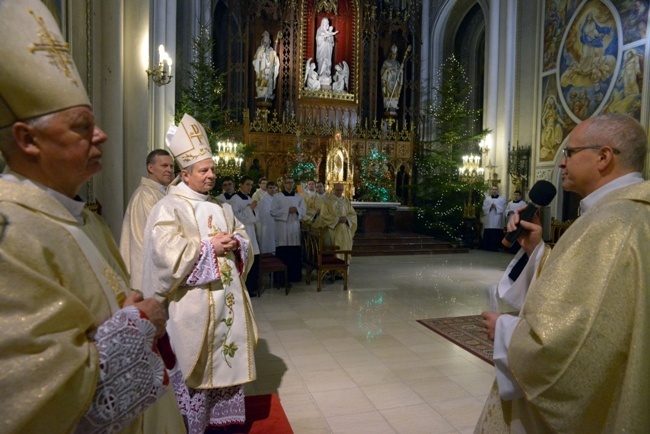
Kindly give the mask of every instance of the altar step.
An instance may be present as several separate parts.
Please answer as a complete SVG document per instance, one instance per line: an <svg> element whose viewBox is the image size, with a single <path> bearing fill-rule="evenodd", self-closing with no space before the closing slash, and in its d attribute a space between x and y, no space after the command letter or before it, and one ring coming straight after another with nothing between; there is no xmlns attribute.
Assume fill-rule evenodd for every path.
<svg viewBox="0 0 650 434"><path fill-rule="evenodd" d="M353 245L353 256L375 256L398 255L419 255L436 254L459 253L468 253L468 248L454 247L450 243L438 240L432 237L420 234L400 232L392 232L390 233L359 233L355 234Z"/></svg>

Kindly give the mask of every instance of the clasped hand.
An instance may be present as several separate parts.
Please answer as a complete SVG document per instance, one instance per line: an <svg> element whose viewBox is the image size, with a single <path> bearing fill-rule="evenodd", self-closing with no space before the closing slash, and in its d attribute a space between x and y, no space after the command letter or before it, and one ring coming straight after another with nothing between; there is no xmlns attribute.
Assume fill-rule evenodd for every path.
<svg viewBox="0 0 650 434"><path fill-rule="evenodd" d="M138 291L132 291L127 297L122 307L132 306L133 305L146 315L148 320L153 324L156 329L156 339L161 337L165 334L166 320L167 320L164 308L159 302L152 298L144 298L142 292Z"/></svg>
<svg viewBox="0 0 650 434"><path fill-rule="evenodd" d="M223 232L219 232L210 239L210 241L214 249L217 256L224 256L230 252L236 250L238 246L238 243L234 235Z"/></svg>

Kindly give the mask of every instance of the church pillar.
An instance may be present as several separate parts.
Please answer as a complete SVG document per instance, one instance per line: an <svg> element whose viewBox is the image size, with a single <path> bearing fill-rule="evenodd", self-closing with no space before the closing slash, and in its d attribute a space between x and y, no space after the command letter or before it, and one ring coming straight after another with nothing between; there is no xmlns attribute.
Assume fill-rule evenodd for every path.
<svg viewBox="0 0 650 434"><path fill-rule="evenodd" d="M150 65L155 65L158 61L158 47L162 44L172 60L172 78L169 84L157 87L153 82L149 83L149 95L150 131L151 143L147 143L147 151L165 148L165 135L170 125L174 124L175 104L175 89L177 80L179 76L176 43L176 0L153 1L152 5L149 47Z"/></svg>
<svg viewBox="0 0 650 434"><path fill-rule="evenodd" d="M485 114L485 127L493 131L487 138L490 149L485 164L496 167L493 171L502 181L500 185L502 193L506 194L507 184L508 144L512 139L513 116L516 82L516 73L517 4L516 0L489 0L486 37L487 53L486 59Z"/></svg>
<svg viewBox="0 0 650 434"><path fill-rule="evenodd" d="M94 35L95 44L92 55L95 60L93 76L94 85L93 102L97 115L96 122L107 134L108 140L103 146L102 171L93 178L93 188L94 198L102 204L102 214L115 236L119 237L124 207L124 149L125 145L124 90L124 36L123 32L124 22L124 3L117 1L96 3L94 7L99 9L93 20L101 22Z"/></svg>

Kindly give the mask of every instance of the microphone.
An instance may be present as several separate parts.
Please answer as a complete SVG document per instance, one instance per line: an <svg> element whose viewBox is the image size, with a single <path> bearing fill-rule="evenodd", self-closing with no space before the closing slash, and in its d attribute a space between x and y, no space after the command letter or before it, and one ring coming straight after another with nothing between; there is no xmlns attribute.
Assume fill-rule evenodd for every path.
<svg viewBox="0 0 650 434"><path fill-rule="evenodd" d="M538 210L542 207L549 205L555 196L557 191L553 184L544 180L540 180L534 184L529 193L530 203L528 203L525 209L519 213L520 220L530 221ZM511 247L524 229L520 224L517 224L517 228L515 231L507 233L501 243L506 247Z"/></svg>

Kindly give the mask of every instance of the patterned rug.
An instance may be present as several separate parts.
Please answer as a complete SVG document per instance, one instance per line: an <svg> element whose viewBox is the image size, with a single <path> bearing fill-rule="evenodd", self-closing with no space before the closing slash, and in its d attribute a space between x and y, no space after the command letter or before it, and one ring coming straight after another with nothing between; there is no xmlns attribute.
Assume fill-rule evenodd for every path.
<svg viewBox="0 0 650 434"><path fill-rule="evenodd" d="M480 315L472 315L474 316L451 317L417 320L421 324L444 337L455 344L480 358L485 361L493 365L493 342L488 339L486 333L483 329Z"/></svg>

